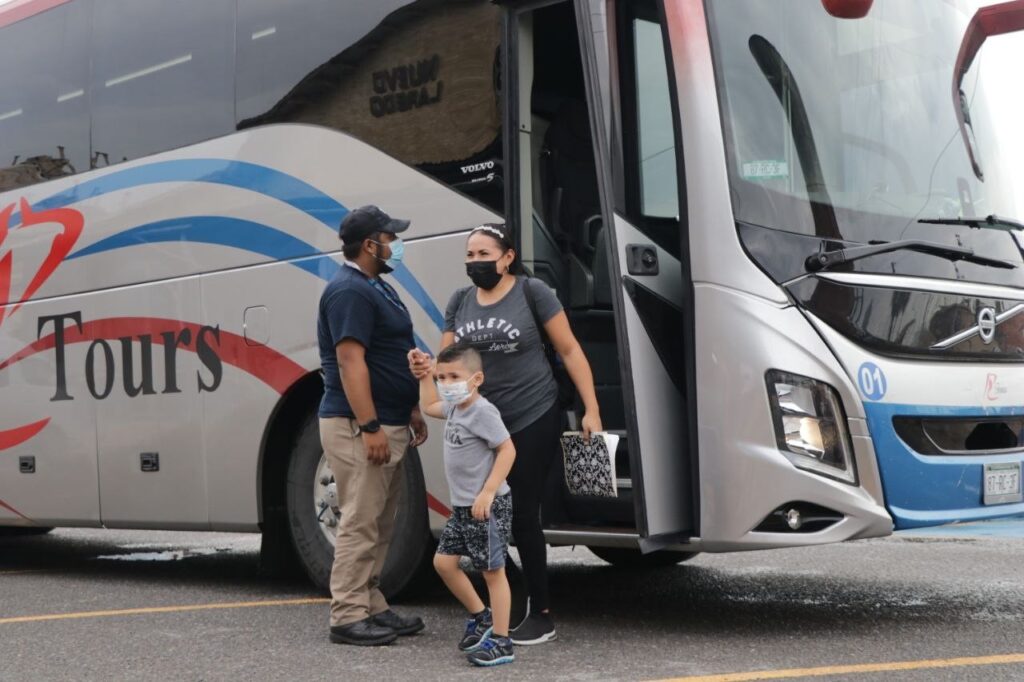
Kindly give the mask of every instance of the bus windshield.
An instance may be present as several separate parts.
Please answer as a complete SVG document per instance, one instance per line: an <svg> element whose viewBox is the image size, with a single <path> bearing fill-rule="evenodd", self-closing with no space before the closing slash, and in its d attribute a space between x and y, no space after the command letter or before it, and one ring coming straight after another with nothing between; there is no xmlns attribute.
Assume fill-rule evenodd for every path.
<svg viewBox="0 0 1024 682"><path fill-rule="evenodd" d="M972 249L976 254L1021 265L1021 253L1012 230L954 224L957 218L1024 217L1024 174L1020 171L1024 145L1015 72L1024 61L1024 33L995 37L985 43L960 82L968 134L962 136L953 95L953 72L965 30L978 7L987 3L964 0L909 0L876 3L864 19L833 18L820 3L806 0L717 0L706 3L715 63L735 215L742 223L829 239L861 242L915 239ZM1024 267L998 269L897 250L857 262L856 270L1024 285ZM971 143L980 173L973 167L967 144Z"/></svg>

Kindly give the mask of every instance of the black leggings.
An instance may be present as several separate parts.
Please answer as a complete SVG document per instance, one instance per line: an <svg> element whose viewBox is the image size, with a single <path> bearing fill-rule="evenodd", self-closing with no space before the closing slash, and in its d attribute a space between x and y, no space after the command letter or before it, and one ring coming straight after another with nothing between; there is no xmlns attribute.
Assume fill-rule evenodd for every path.
<svg viewBox="0 0 1024 682"><path fill-rule="evenodd" d="M546 566L546 542L543 534L541 520L541 502L546 489L551 467L556 458L561 424L560 409L555 405L534 422L511 436L517 454L507 482L511 489L513 510L512 525L512 534L521 559L523 575L530 600L530 612L535 614L549 608L549 593Z"/></svg>

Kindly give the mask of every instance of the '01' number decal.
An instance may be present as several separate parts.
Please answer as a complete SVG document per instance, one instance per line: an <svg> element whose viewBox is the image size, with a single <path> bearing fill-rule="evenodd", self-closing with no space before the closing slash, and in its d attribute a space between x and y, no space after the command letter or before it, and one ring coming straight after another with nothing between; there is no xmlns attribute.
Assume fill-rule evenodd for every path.
<svg viewBox="0 0 1024 682"><path fill-rule="evenodd" d="M859 368L857 374L858 383L862 394L869 400L876 401L884 397L887 391L887 380L882 370L876 364L869 362L865 362Z"/></svg>

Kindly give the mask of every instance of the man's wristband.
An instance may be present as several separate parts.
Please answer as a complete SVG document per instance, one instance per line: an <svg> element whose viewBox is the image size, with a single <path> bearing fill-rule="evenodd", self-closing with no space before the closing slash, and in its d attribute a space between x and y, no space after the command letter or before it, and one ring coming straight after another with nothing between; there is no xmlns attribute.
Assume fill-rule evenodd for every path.
<svg viewBox="0 0 1024 682"><path fill-rule="evenodd" d="M358 428L359 428L360 433L375 433L381 430L381 424L376 418L364 424L360 424Z"/></svg>

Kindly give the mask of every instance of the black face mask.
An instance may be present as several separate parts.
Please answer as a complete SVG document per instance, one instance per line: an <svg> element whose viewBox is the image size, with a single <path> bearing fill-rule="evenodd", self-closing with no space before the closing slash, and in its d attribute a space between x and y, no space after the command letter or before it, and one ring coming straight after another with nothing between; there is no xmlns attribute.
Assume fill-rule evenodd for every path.
<svg viewBox="0 0 1024 682"><path fill-rule="evenodd" d="M466 263L466 270L467 274L475 286L487 290L495 288L502 279L502 275L497 272L497 261L473 261Z"/></svg>

